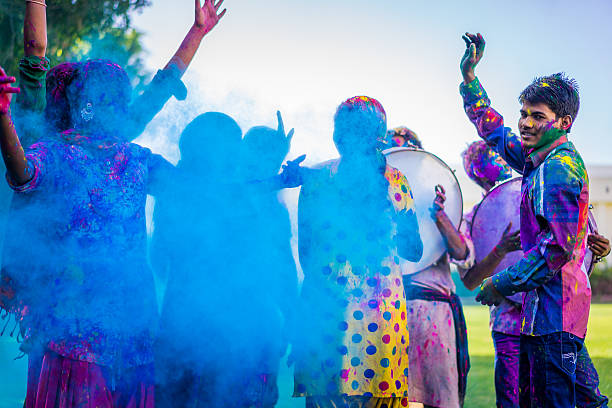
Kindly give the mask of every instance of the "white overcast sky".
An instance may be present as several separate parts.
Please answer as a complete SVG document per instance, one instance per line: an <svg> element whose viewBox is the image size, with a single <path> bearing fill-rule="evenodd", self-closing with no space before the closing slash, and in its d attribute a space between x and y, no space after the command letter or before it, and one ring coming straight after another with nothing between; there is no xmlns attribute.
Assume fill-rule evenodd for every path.
<svg viewBox="0 0 612 408"><path fill-rule="evenodd" d="M460 35L465 31L481 31L487 40L486 55L477 72L498 110L505 115L506 123L515 127L518 117L517 95L537 75L564 71L576 78L581 88L582 105L571 136L588 164L612 164L612 128L611 124L612 66L612 2L605 0L474 1L350 0L224 0L228 11L219 25L205 39L185 78L191 92L186 103L171 102L139 141L173 160L178 158L175 142L186 123L198 114L210 110L222 111L234 117L245 131L254 124L275 125L275 110L283 111L286 126L297 128L290 158L306 152L310 163L336 156L331 138L332 116L336 107L343 99L358 94L365 94L379 99L387 111L389 126L406 125L419 134L426 148L450 163L459 163L459 153L477 135L463 112L458 91L460 76L458 65L465 46ZM163 66L176 49L193 20L193 0L158 0L134 18L135 26L143 31L149 69L154 70Z"/></svg>

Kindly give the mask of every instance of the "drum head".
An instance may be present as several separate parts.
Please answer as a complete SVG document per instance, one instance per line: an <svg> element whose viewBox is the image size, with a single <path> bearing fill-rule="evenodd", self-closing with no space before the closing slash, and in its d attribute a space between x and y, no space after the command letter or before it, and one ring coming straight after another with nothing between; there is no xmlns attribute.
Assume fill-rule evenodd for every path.
<svg viewBox="0 0 612 408"><path fill-rule="evenodd" d="M512 222L512 232L520 229L520 213L522 177L517 177L504 182L496 186L487 193L476 210L472 220L471 235L475 250L476 262L480 262L490 253L500 240L508 224ZM520 250L507 254L493 273L497 273L521 260L525 254ZM586 270L590 273L593 264L592 260L593 256L591 251L587 249L584 262ZM589 211L589 232L592 228L591 223L592 215Z"/></svg>
<svg viewBox="0 0 612 408"><path fill-rule="evenodd" d="M428 152L404 147L396 147L384 151L389 165L399 170L407 179L411 189L415 203L420 235L423 243L423 255L420 261L415 263L402 260L401 265L403 274L411 274L421 271L436 262L446 251L446 245L435 223L431 217L430 213L435 197L435 186L439 184L443 186L446 192L445 211L455 227L459 228L463 214L463 201L461 189L453 171L438 157Z"/></svg>
<svg viewBox="0 0 612 408"><path fill-rule="evenodd" d="M477 209L473 217L471 229L471 235L475 250L476 262L480 262L490 253L500 240L508 224L512 221L512 232L520 229L520 210L522 177L517 177L504 182L491 189L483 199ZM524 256L523 251L518 251L508 253L495 270L496 273L518 262Z"/></svg>

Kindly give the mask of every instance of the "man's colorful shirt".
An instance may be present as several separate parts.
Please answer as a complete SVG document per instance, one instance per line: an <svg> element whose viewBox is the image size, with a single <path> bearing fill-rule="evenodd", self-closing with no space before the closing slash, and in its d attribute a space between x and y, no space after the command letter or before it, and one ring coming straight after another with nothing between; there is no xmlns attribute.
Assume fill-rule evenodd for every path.
<svg viewBox="0 0 612 408"><path fill-rule="evenodd" d="M563 331L571 333L581 338L585 337L591 297L590 283L583 262L586 248L589 189L588 176L582 158L564 134L553 143L529 154L523 150L520 138L504 125L502 116L491 108L489 98L479 81L476 79L468 85L462 84L460 88L466 113L477 129L480 136L505 159L508 164L523 175L521 207L521 241L525 256L521 261L493 276L493 283L500 293L507 296L520 292L525 292L521 317L521 333L531 335L542 335Z"/></svg>

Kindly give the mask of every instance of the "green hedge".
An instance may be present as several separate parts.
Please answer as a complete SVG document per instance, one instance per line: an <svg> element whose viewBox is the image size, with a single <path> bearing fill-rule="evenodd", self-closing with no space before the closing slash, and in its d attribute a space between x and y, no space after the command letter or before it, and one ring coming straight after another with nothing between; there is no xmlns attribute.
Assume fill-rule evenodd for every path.
<svg viewBox="0 0 612 408"><path fill-rule="evenodd" d="M612 266L606 259L596 264L590 277L594 302L595 301L606 302L612 302Z"/></svg>

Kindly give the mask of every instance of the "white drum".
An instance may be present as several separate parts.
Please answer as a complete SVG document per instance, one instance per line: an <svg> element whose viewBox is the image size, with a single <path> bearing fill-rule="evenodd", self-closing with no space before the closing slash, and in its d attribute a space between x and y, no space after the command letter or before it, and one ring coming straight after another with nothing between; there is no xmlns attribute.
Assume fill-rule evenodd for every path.
<svg viewBox="0 0 612 408"><path fill-rule="evenodd" d="M436 195L435 190L436 185L441 184L446 192L445 211L455 227L459 228L463 215L463 198L459 183L452 169L443 161L433 154L426 151L403 147L394 147L384 151L389 165L399 170L407 179L414 197L420 234L423 244L423 255L420 261L416 263L402 260L402 274L413 274L426 268L441 258L446 251L446 245L430 213Z"/></svg>

